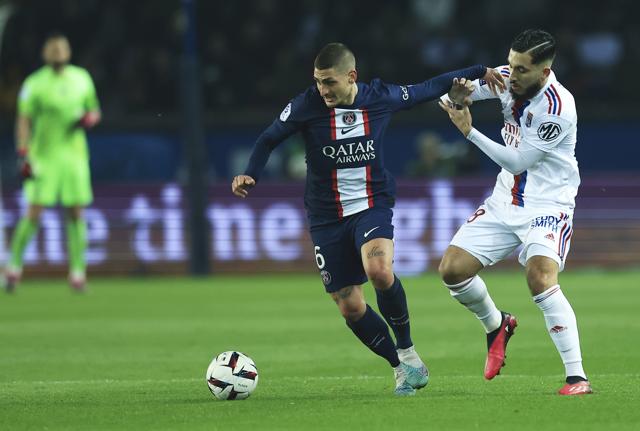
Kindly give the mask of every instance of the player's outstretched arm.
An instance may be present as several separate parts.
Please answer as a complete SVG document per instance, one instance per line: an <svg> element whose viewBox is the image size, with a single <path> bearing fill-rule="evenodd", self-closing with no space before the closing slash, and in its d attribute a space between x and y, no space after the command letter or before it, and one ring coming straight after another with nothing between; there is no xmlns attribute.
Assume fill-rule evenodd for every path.
<svg viewBox="0 0 640 431"><path fill-rule="evenodd" d="M255 180L251 176L245 175L238 175L233 178L232 184L232 192L237 196L244 198L248 197L249 189L256 185Z"/></svg>
<svg viewBox="0 0 640 431"><path fill-rule="evenodd" d="M455 78L451 87L447 95L440 98L447 104L447 99L458 105L470 106L474 101L500 97L498 93L502 93L506 89L506 85L503 77L497 69L487 68L484 76L479 80L472 81L464 78Z"/></svg>
<svg viewBox="0 0 640 431"><path fill-rule="evenodd" d="M472 125L472 118L468 106L464 106L463 109L456 109L452 103L447 104L440 101L439 104L442 109L447 112L452 122L461 132L466 138L472 142L489 157L500 166L516 176L532 166L544 157L546 153L542 150L532 146L528 145L523 141L520 146L520 150L516 150L509 146L505 146L495 142L477 130Z"/></svg>

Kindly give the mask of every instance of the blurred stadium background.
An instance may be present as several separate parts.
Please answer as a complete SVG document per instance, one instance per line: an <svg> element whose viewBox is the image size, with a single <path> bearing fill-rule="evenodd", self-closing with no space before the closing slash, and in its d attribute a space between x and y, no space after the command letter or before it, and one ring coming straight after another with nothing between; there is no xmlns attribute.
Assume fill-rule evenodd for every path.
<svg viewBox="0 0 640 431"><path fill-rule="evenodd" d="M255 138L280 112L290 99L312 83L312 60L319 48L329 41L345 41L355 52L362 81L378 77L390 82L415 83L445 71L477 63L493 66L504 64L511 38L526 27L543 27L556 36L560 49L554 68L560 81L575 94L580 119L577 152L583 180L578 199L569 268L637 266L640 253L640 134L637 68L640 64L640 28L636 24L631 1L597 2L526 0L469 2L457 0L343 1L328 0L284 1L258 0L239 1L99 0L0 0L0 148L3 191L0 257L6 259L8 239L23 206L16 169L13 132L17 94L24 77L41 65L40 50L45 35L57 29L69 35L73 50L73 62L89 69L96 83L104 117L103 123L89 134L95 201L88 211L89 275L180 274L316 271L302 204L304 158L301 138L294 137L273 152L264 178L248 200L235 199L230 192L230 178L243 170ZM498 167L460 137L434 102L396 116L387 134L386 166L400 182L395 214L398 273L418 274L433 270L458 225L473 211L492 187ZM62 214L53 209L45 213L40 234L26 255L26 277L67 272ZM473 107L475 125L497 139L501 120L496 106L487 103ZM499 266L516 265L514 259Z"/></svg>
<svg viewBox="0 0 640 431"><path fill-rule="evenodd" d="M24 283L14 296L0 296L0 429L96 430L349 429L635 430L640 429L637 313L640 246L640 119L639 97L640 33L633 1L297 0L0 0L0 167L2 186L0 225L0 264L6 259L8 241L24 205L17 173L13 132L18 91L24 78L41 65L40 50L45 36L55 30L68 34L73 50L73 62L88 69L96 83L104 121L89 133L95 202L88 210L89 295L71 295L65 282L67 268L62 213L55 208L44 213L39 235L27 251ZM480 376L487 346L476 321L449 298L436 273L437 262L459 224L471 214L493 186L498 167L461 137L434 102L396 115L386 135L386 165L398 180L395 269L402 274L410 302L414 340L433 371L429 387L410 400L391 397L392 379L386 364L356 343L322 290L307 232L302 198L305 169L302 141L295 136L273 152L263 179L247 200L236 199L229 190L232 176L243 171L255 138L278 115L290 99L312 83L312 63L318 49L331 40L346 42L356 54L360 78L410 84L468 64L503 65L513 36L530 27L543 27L557 37L559 52L554 68L559 80L575 95L579 118L577 153L583 180L577 201L574 238L562 284L578 314L586 369L597 393L577 400L554 396L564 377L556 353L541 326L542 316L528 299L522 270L512 258L483 275L500 305L519 316L518 338L510 343L509 364L501 377L487 384ZM260 368L260 387L247 403L213 403L203 379L207 364L216 353L232 349L244 350ZM496 105L488 102L473 107L475 125L498 141L502 119Z"/></svg>

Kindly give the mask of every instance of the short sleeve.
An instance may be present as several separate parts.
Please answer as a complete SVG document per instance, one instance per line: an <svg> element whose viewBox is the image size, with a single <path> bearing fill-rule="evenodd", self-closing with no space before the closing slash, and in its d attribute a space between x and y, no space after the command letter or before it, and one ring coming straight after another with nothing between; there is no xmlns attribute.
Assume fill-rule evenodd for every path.
<svg viewBox="0 0 640 431"><path fill-rule="evenodd" d="M17 102L19 114L28 117L33 117L36 109L36 100L35 87L32 79L27 78L23 84L19 93Z"/></svg>
<svg viewBox="0 0 640 431"><path fill-rule="evenodd" d="M97 94L94 83L88 71L85 71L86 81L86 89L85 105L84 107L86 111L95 111L101 108L97 96Z"/></svg>

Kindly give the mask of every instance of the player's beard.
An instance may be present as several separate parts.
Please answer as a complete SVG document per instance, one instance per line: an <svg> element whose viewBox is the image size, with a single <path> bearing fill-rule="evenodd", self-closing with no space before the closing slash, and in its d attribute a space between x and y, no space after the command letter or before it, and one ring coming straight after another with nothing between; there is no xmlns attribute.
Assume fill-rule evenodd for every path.
<svg viewBox="0 0 640 431"><path fill-rule="evenodd" d="M542 88L542 83L535 83L525 89L524 93L520 95L516 93L510 87L510 92L515 100L524 101L528 100L535 96Z"/></svg>

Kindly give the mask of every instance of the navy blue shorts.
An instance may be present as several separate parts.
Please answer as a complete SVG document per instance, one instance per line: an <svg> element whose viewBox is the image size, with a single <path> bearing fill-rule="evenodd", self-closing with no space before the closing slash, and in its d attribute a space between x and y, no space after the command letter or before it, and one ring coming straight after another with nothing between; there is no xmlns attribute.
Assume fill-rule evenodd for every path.
<svg viewBox="0 0 640 431"><path fill-rule="evenodd" d="M361 249L362 245L375 238L382 238L393 239L394 229L392 222L393 213L391 209L374 207L345 218L338 222L312 228L310 232L313 243L316 262L324 285L327 292L335 292L347 286L364 284L368 279L362 265Z"/></svg>

